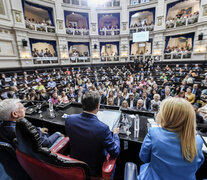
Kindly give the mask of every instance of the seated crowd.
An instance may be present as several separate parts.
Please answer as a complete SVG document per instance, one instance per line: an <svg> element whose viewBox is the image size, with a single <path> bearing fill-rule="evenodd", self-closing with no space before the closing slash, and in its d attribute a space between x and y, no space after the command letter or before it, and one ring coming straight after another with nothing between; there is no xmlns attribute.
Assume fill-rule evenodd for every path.
<svg viewBox="0 0 207 180"><path fill-rule="evenodd" d="M16 121L25 116L25 108L16 98L23 100L51 101L55 106L61 103L82 102L84 113L69 115L66 120L65 126L66 134L70 137L71 153L71 157L86 162L90 168L91 175L95 176L100 175L102 161L98 161L105 155L103 148L109 153L111 157L118 157L120 150L119 129L114 128L112 137L109 127L97 120L96 114L99 109L99 103L105 105L131 109L142 111L154 111L157 115L157 122L161 127L150 128L143 142L139 155L140 159L145 163L140 168L139 179L154 179L151 177L172 177L170 179L194 177L196 172L204 161L202 146L203 142L200 136L195 136L195 117L198 123L202 123L206 118L206 110L207 96L203 96L201 89L207 90L207 75L200 84L194 83L196 77L206 75L198 64L191 68L187 64L181 67L178 64L172 68L168 65L162 67L151 65L139 69L130 64L128 66L96 67L92 68L88 67L84 69L71 67L63 71L63 69L40 72L36 70L32 73L24 71L23 74L14 73L10 78L4 74L1 75L1 93L0 112L3 121L0 121L0 136L4 141L8 142L8 138L2 130L12 133L12 139L16 136L14 131ZM57 132L48 136L48 129L35 127L40 135L43 147L50 147L57 139L63 138L61 133ZM9 113L12 116L8 117L4 115ZM167 149L172 148L174 153ZM176 164L180 165L178 170ZM78 141L78 146L74 143ZM156 168L158 164L161 168ZM149 158L155 156L157 158Z"/></svg>
<svg viewBox="0 0 207 180"><path fill-rule="evenodd" d="M203 79L199 86L195 79L201 74L199 74L202 70L197 63L192 69L186 65L183 68L178 65L172 69L167 65L162 70L160 66L153 67L153 66L142 68L137 71L132 66L126 67L113 67L93 69L89 67L84 70L84 73L79 67L76 71L74 68L68 69L64 72L63 70L56 71L55 69L51 72L47 72L47 71L40 73L36 70L33 75L29 75L25 71L23 75L14 74L10 81L2 73L1 82L1 99L16 97L25 100L29 100L48 101L50 98L54 104L74 102L81 102L81 98L84 93L89 90L98 91L101 96L101 104L141 110L151 111L158 111L160 102L170 96L178 97L182 97L188 100L191 104L195 104L199 107L206 105L206 96L201 94L201 85L204 90L207 83L207 78Z"/></svg>
<svg viewBox="0 0 207 180"><path fill-rule="evenodd" d="M198 11L193 13L192 15L192 13L188 14L185 14L184 11L180 10L182 11L179 11L175 18L169 17L166 22L166 28L171 28L179 26L181 26L189 24L193 24L197 22L198 20L199 13Z"/></svg>

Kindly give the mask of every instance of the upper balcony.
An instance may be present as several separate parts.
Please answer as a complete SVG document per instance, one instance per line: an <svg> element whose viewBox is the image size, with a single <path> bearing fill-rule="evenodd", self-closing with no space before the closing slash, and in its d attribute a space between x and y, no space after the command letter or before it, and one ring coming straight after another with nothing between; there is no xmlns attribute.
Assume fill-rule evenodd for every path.
<svg viewBox="0 0 207 180"><path fill-rule="evenodd" d="M145 3L155 2L155 0L129 0L129 4L128 2L129 6L130 7L146 4Z"/></svg>
<svg viewBox="0 0 207 180"><path fill-rule="evenodd" d="M76 12L68 11L64 11L65 21L66 29L66 33L69 35L74 36L88 36L89 34L89 22L88 13Z"/></svg>
<svg viewBox="0 0 207 180"><path fill-rule="evenodd" d="M107 8L120 7L120 0L106 0L102 2L98 2L91 0L63 0L63 3L74 6L89 7L91 3L92 4L94 5L98 8Z"/></svg>
<svg viewBox="0 0 207 180"><path fill-rule="evenodd" d="M25 19L25 24L26 28L31 29L29 30L35 31L51 33L55 33L55 27L53 15L53 8L49 7L46 7L38 4L30 3L32 2L23 1L23 7ZM38 17L37 15L38 13Z"/></svg>
<svg viewBox="0 0 207 180"><path fill-rule="evenodd" d="M86 7L88 6L88 1L86 0L63 0L63 3L65 3L69 5L81 6Z"/></svg>
<svg viewBox="0 0 207 180"><path fill-rule="evenodd" d="M189 1L179 1L167 4L166 19L166 29L175 28L183 26L188 26L194 24L198 22L200 5L200 1L195 0L191 0Z"/></svg>
<svg viewBox="0 0 207 180"><path fill-rule="evenodd" d="M129 17L130 32L131 34L134 33L144 31L152 31L154 30L155 14L155 8L149 8L149 9L134 11L128 13L130 14Z"/></svg>
<svg viewBox="0 0 207 180"><path fill-rule="evenodd" d="M120 0L106 0L105 2L101 3L97 3L97 7L100 8L107 8L120 7Z"/></svg>
<svg viewBox="0 0 207 180"><path fill-rule="evenodd" d="M102 14L98 14L98 21L99 31L99 35L103 36L107 36L118 35L120 34L120 13L106 13Z"/></svg>
<svg viewBox="0 0 207 180"><path fill-rule="evenodd" d="M35 39L29 39L30 41L30 46L32 54L33 62L33 64L57 64L58 62L58 57L56 47L56 41L50 41Z"/></svg>

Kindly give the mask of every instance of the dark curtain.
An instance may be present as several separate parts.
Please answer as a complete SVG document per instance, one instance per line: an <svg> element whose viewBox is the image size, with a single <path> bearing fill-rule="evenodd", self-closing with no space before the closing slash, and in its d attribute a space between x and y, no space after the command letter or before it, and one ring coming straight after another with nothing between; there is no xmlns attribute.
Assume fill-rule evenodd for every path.
<svg viewBox="0 0 207 180"><path fill-rule="evenodd" d="M177 3L183 2L185 0L178 0L178 1L167 4L166 17L167 20L168 11L169 13L170 8L174 7Z"/></svg>
<svg viewBox="0 0 207 180"><path fill-rule="evenodd" d="M180 38L178 37L191 38L192 40L192 50L194 46L194 39L195 33L194 32L192 33L184 34L180 35L168 36L166 36L165 43L165 50L163 51L165 51L168 45L170 38Z"/></svg>
<svg viewBox="0 0 207 180"><path fill-rule="evenodd" d="M52 26L55 26L53 18L53 8L43 6L38 4L33 4L35 3L28 2L24 0L22 0L23 11L24 13L25 7L24 8L25 4L29 4L27 5L35 7L37 8L40 8L47 11L51 22Z"/></svg>
<svg viewBox="0 0 207 180"><path fill-rule="evenodd" d="M85 28L89 29L89 22L88 13L77 12L71 11L64 11L65 25L66 28L66 20L67 16L73 13L81 15L86 18L87 23L87 27Z"/></svg>
<svg viewBox="0 0 207 180"><path fill-rule="evenodd" d="M153 43L153 39L149 39L149 41L145 41L151 43L151 53L149 54L152 54ZM132 40L129 42L130 54L131 55L132 44L133 45L134 44ZM144 43L144 42L143 41L143 43Z"/></svg>
<svg viewBox="0 0 207 180"><path fill-rule="evenodd" d="M32 45L36 43L47 43L53 46L55 52L57 55L56 45L56 41L49 41L45 40L33 39L30 38L29 40L30 42L31 52L32 50Z"/></svg>
<svg viewBox="0 0 207 180"><path fill-rule="evenodd" d="M120 30L120 13L102 13L98 14L98 28L100 32L100 26L99 25L100 19L104 16L108 15L111 16L111 15L116 18L118 19L118 27Z"/></svg>
<svg viewBox="0 0 207 180"><path fill-rule="evenodd" d="M133 11L129 12L129 28L131 25L131 19L133 15L139 12L149 11L150 12L153 14L153 24L155 24L155 8L148 8L150 9L146 9L135 11Z"/></svg>
<svg viewBox="0 0 207 180"><path fill-rule="evenodd" d="M70 47L74 45L84 45L88 47L88 52L90 57L90 43L88 42L68 42L68 50L70 50Z"/></svg>
<svg viewBox="0 0 207 180"><path fill-rule="evenodd" d="M119 57L119 42L117 41L113 42L100 42L100 56L101 54L102 47L106 45L106 44L110 44L115 45L117 46L117 50L118 52L117 53Z"/></svg>

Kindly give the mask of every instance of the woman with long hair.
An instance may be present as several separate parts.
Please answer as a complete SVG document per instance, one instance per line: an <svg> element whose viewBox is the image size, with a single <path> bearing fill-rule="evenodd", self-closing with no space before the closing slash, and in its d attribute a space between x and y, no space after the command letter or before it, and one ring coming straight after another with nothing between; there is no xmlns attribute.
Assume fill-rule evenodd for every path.
<svg viewBox="0 0 207 180"><path fill-rule="evenodd" d="M157 123L161 127L156 127L150 128L143 142L140 152L139 157L145 164L141 166L140 171L139 178L140 180L147 179L157 179L155 180L164 179L173 180L177 179L184 180L191 180L196 179L195 174L196 172L202 164L204 160L202 149L203 142L200 136L195 136L195 124L196 122L195 113L191 104L186 100L182 98L167 98L161 103L160 110L156 118Z"/></svg>

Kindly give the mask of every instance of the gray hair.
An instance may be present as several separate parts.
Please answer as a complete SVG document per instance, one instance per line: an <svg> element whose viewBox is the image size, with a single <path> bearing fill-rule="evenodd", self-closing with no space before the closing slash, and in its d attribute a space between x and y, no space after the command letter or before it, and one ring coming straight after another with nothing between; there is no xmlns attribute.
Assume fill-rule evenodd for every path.
<svg viewBox="0 0 207 180"><path fill-rule="evenodd" d="M154 100L157 95L158 99L160 99L160 95L158 94L154 94L153 98Z"/></svg>
<svg viewBox="0 0 207 180"><path fill-rule="evenodd" d="M17 104L21 102L20 101L19 99L6 99L0 102L0 120L2 120L6 121L11 119L11 113L14 112L18 111L19 105Z"/></svg>
<svg viewBox="0 0 207 180"><path fill-rule="evenodd" d="M140 99L136 102L138 103L139 102L143 104L144 104L144 101L141 99Z"/></svg>

